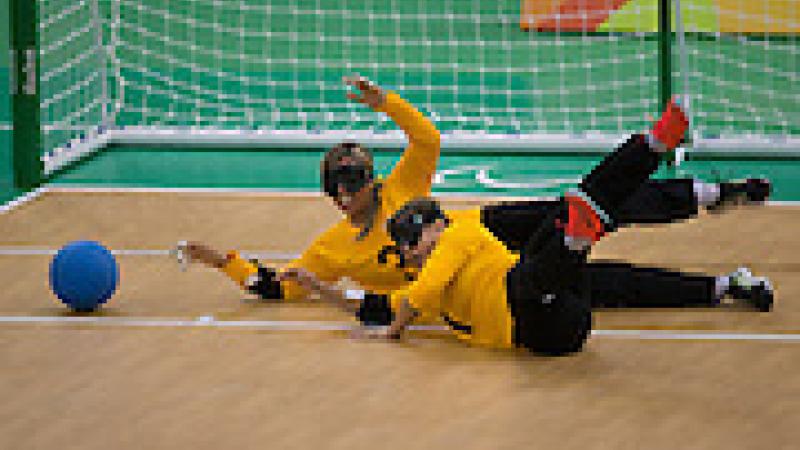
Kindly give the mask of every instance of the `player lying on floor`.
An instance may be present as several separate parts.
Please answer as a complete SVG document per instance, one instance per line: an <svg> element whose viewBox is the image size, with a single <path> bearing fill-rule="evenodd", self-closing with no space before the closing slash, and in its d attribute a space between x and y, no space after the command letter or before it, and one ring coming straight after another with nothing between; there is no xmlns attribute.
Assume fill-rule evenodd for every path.
<svg viewBox="0 0 800 450"><path fill-rule="evenodd" d="M321 168L323 190L335 203L345 217L319 236L289 267L302 268L323 281L333 282L346 276L373 294L385 294L404 287L408 282L408 275L394 266L379 263L379 252L392 243L383 225L390 215L412 198L429 195L439 153L439 134L433 124L396 94L385 92L365 79L346 79L348 84L359 90L361 95L349 94L350 98L370 106L377 111L384 111L408 134L409 146L390 174L382 179L374 176L372 157L368 150L351 143L340 144L326 153ZM754 179L739 183L710 184L690 179L647 180L621 209L618 226L634 223L666 223L694 216L700 207L717 207L740 202L761 202L768 196L770 187L767 181ZM299 300L307 298L308 290L294 280L278 281L274 267L260 267L232 252L224 255L200 243L190 243L179 252L188 259L220 269L247 290L268 299ZM519 251L534 223L542 219L555 202L530 201L487 206L479 209L451 213L476 216L512 250Z"/></svg>
<svg viewBox="0 0 800 450"><path fill-rule="evenodd" d="M634 136L584 178L577 191L567 194L533 230L519 255L514 254L478 221L463 217L450 217L432 199L419 199L409 202L388 221L387 227L398 251L408 265L421 269L407 290L396 293L395 314L389 327L363 331L367 337L397 338L416 316L441 317L460 338L474 344L501 347L521 346L537 353L559 355L577 351L582 348L591 328L591 285L587 286L585 250L614 228L614 221L622 204L658 166L659 154L675 145L686 129L686 120L679 108L670 105L666 114L648 136ZM710 304L715 296L714 278L709 276L705 283L696 276L656 277L650 279L650 290L667 289L676 302L696 302L700 284L705 284L705 294ZM760 308L765 311L771 304L771 292L767 283L757 287L764 296ZM306 284L306 274L294 268L283 272L282 277L293 277ZM322 295L336 295L321 285L310 287L320 288ZM635 291L635 286L622 286Z"/></svg>
<svg viewBox="0 0 800 450"><path fill-rule="evenodd" d="M348 93L348 98L368 106L378 112L385 112L406 134L409 144L389 175L382 179L374 175L373 160L370 152L356 143L344 142L327 151L321 163L321 182L323 190L345 217L318 236L299 258L291 262L288 266L306 269L324 281L334 281L347 276L371 291L385 293L404 287L408 282L403 271L378 263L378 253L391 242L383 226L391 214L412 198L429 195L439 155L439 133L434 124L394 92L386 92L365 78L345 78L346 84L358 91ZM258 267L250 261L243 260L235 251L224 255L200 243L190 243L179 250L179 256L220 269L245 289L268 299L294 301L306 299L309 292L293 280L278 282L276 269L269 267Z"/></svg>
<svg viewBox="0 0 800 450"><path fill-rule="evenodd" d="M502 347L521 346L541 354L560 355L580 350L591 329L592 293L608 290L630 290L629 296L657 297L660 303L675 305L717 304L720 291L748 291L744 294L760 311L770 310L773 292L766 280L739 285L720 286L716 278L636 269L613 266L614 278L598 288L590 284L608 269L587 264L585 250L613 229L621 207L658 166L660 154L674 147L686 129L687 121L678 107L671 106L649 135L636 135L605 159L580 183L579 190L563 196L537 224L519 254L513 253L475 217L448 215L431 199L414 199L393 215L386 225L395 247L407 266L421 268L407 290L396 292L393 319L388 327L363 331L368 337L397 338L415 317L440 318L449 324L458 337L475 344ZM343 304L348 303L336 290L303 270L291 268L280 274L283 279L293 278L323 296Z"/></svg>

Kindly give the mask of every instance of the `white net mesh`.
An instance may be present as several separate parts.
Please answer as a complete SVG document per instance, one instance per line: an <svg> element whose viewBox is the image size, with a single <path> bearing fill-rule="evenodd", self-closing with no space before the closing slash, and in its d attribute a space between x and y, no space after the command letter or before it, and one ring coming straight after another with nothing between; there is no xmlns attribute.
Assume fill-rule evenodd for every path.
<svg viewBox="0 0 800 450"><path fill-rule="evenodd" d="M572 148L583 142L605 147L602 137L616 138L645 128L658 109L658 65L657 0L585 2L592 8L568 10L557 0L530 3L551 10L534 14L530 32L519 27L524 16L519 0L155 0L41 0L42 105L46 157L53 157L51 169L67 161L58 152L81 153L76 147L103 127L117 128L116 138L130 142L190 137L197 141L256 136L254 141L276 139L307 141L327 132L397 136L395 126L383 117L345 99L341 76L358 73L400 93L434 119L438 127L450 137L477 136L484 149L516 142L524 147L540 141ZM688 94L697 139L711 141L729 137L753 145L752 137L796 138L799 134L797 2L786 0L681 0L683 40L674 45L675 92Z"/></svg>
<svg viewBox="0 0 800 450"><path fill-rule="evenodd" d="M685 33L685 47L676 46L675 51L684 53L674 60L682 62L675 72L676 90L688 94L691 103L696 135L699 139L710 141L723 139L729 145L738 140L745 146L757 141L771 140L777 143L788 138L800 136L800 79L798 75L800 16L798 2L794 0L734 0L707 2L681 0L681 11Z"/></svg>
<svg viewBox="0 0 800 450"><path fill-rule="evenodd" d="M61 159L69 153L84 152L91 149L99 131L114 119L110 114L109 87L107 72L108 56L104 36L104 19L97 0L39 0L40 72L40 109L43 157L47 163L52 159Z"/></svg>
<svg viewBox="0 0 800 450"><path fill-rule="evenodd" d="M508 134L605 132L622 133L642 125L645 114L656 106L656 65L654 41L643 34L538 33L521 31L519 1L445 0L354 0L210 1L147 1L119 0L123 19L117 45L125 96L121 125L320 130L335 129L372 130L392 127L379 116L345 100L340 77L357 72L398 91L435 118L442 131L477 131Z"/></svg>

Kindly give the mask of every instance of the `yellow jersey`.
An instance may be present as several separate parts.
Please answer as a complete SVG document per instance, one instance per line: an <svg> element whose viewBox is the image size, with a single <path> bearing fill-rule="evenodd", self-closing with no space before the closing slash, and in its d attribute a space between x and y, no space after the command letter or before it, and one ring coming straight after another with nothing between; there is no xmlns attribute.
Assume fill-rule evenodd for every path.
<svg viewBox="0 0 800 450"><path fill-rule="evenodd" d="M507 272L517 263L519 256L511 251L481 224L479 214L456 214L448 212L451 223L440 235L439 241L414 282L403 291L394 293L391 301L395 307L399 296L406 296L410 305L420 313L422 319L440 318L449 324L459 338L472 344L506 348L513 346L512 336L513 320L507 303L506 280Z"/></svg>
<svg viewBox="0 0 800 450"><path fill-rule="evenodd" d="M382 182L380 207L375 216L372 228L368 234L359 238L361 231L344 218L320 235L299 258L289 263L288 267L301 267L315 274L320 280L334 282L345 276L360 284L362 288L378 294L386 294L409 285L404 271L391 264L379 264L378 252L392 242L385 228L386 220L407 202L415 198L429 195L440 151L440 135L432 122L394 92L387 92L385 103L377 109L386 113L407 135L409 144L401 158L387 177ZM281 282L284 300L299 300L306 297L307 292L293 281Z"/></svg>

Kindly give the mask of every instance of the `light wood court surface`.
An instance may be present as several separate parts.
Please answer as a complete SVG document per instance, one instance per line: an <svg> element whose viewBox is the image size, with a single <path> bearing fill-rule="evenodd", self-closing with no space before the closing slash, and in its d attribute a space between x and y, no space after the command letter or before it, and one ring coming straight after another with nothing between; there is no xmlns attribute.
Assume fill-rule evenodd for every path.
<svg viewBox="0 0 800 450"><path fill-rule="evenodd" d="M314 448L625 449L794 449L800 441L800 343L775 341L697 340L652 340L595 336L581 355L554 359L534 357L522 352L491 351L466 347L449 339L417 333L403 344L353 342L341 331L269 331L245 328L18 323L0 322L0 449ZM197 239L219 247L295 254L339 216L323 198L257 195L103 193L50 193L0 216L0 247L56 248L74 239L96 239L115 249L166 249L181 239ZM743 264L771 278L778 291L775 310L768 314L730 310L600 311L596 316L596 329L691 331L738 334L800 334L800 207L749 208L666 226L622 230L601 243L593 255L669 267L723 273ZM115 317L237 320L346 322L348 317L320 306L265 304L248 299L228 280L214 271L196 268L184 273L165 256L119 256L122 286L100 316ZM0 256L0 317L70 317L47 289L48 256ZM478 202L447 200L448 206L465 207Z"/></svg>

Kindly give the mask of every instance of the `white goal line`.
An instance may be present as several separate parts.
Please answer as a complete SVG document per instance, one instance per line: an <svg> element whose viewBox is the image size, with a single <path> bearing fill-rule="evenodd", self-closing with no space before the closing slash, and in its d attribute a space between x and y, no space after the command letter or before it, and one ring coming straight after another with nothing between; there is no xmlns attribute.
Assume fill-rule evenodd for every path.
<svg viewBox="0 0 800 450"><path fill-rule="evenodd" d="M184 318L86 316L0 316L0 324L8 325L21 324L48 325L75 325L95 327L145 327L243 329L278 331L352 331L360 326L354 322L316 321L225 320L218 320L210 315L190 319ZM745 333L692 330L629 330L597 329L592 331L592 337L640 340L680 340L703 341L742 341L800 343L800 333ZM446 326L430 325L418 325L409 327L414 331L425 331L444 332L448 330Z"/></svg>

